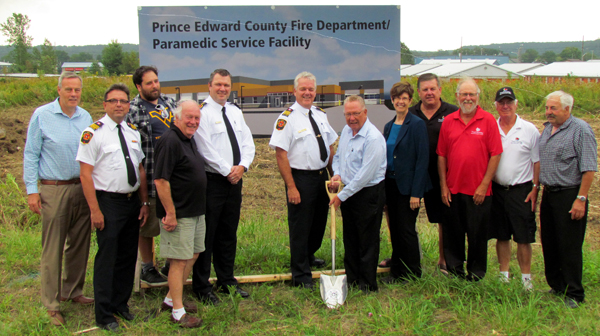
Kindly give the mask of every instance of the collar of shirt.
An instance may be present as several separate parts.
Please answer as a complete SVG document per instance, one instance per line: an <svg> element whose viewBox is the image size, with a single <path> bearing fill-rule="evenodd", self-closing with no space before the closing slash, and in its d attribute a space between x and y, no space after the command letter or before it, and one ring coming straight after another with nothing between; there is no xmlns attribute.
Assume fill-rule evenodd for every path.
<svg viewBox="0 0 600 336"><path fill-rule="evenodd" d="M53 103L52 109L53 107L53 112L57 114L62 114L67 117L69 116L63 112L59 102L59 99L61 98L57 98ZM71 118L75 118L80 116L82 112L81 113L81 108L78 106L76 106L76 108L75 112Z"/></svg>
<svg viewBox="0 0 600 336"><path fill-rule="evenodd" d="M558 133L558 131L562 130L568 127L571 123L573 119L573 115L570 115L568 119L560 126L559 127L557 131L550 135L551 136L552 136L557 133ZM551 123L547 121L547 122L544 123L545 128L552 127Z"/></svg>
<svg viewBox="0 0 600 336"><path fill-rule="evenodd" d="M308 117L308 114L311 109L312 109L312 105L310 109L307 109L299 104L300 103L296 102L289 108L293 109L293 111L301 112L304 116Z"/></svg>
<svg viewBox="0 0 600 336"><path fill-rule="evenodd" d="M505 134L500 124L500 118L497 119L497 121L499 128L500 134L505 136L509 134L514 131L518 130L522 128L522 120L517 113L515 123L511 129L510 130L508 134Z"/></svg>
<svg viewBox="0 0 600 336"><path fill-rule="evenodd" d="M483 113L479 112L482 111L484 111L485 112L478 104L474 113L475 113L474 117L469 121L469 124L473 122L475 120L479 120L484 118ZM453 114L453 119L460 120L462 121L460 114L461 109L460 109Z"/></svg>
<svg viewBox="0 0 600 336"><path fill-rule="evenodd" d="M117 124L113 119L108 116L108 114L105 114L105 115L101 120L105 126L106 126L112 131L116 128ZM122 127L128 127L124 120L121 124Z"/></svg>
<svg viewBox="0 0 600 336"><path fill-rule="evenodd" d="M193 135L192 138L189 138L183 134L181 130L174 124L173 124L171 128L171 130L172 130L177 134L181 141L186 141L188 142L192 140L193 139Z"/></svg>

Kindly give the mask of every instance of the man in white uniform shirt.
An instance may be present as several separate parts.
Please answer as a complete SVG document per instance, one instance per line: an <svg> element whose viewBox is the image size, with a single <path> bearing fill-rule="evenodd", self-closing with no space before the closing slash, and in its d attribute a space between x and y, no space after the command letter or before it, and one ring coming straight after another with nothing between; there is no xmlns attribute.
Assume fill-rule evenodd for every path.
<svg viewBox="0 0 600 336"><path fill-rule="evenodd" d="M129 110L129 89L123 84L113 84L104 95L105 116L84 130L82 134L76 160L80 162L80 176L84 194L90 209L92 226L97 229L98 251L95 258L94 271L95 316L97 325L102 329L115 331L120 328L113 313L131 322L135 317L129 311L127 302L132 292L138 244L139 227L144 225L148 216L148 197L145 173L142 162L144 156L141 146L141 138L138 131L124 121L125 116Z"/></svg>
<svg viewBox="0 0 600 336"><path fill-rule="evenodd" d="M329 125L325 111L312 105L316 95L316 77L308 72L302 72L294 79L294 93L296 101L292 106L282 113L276 121L269 145L275 150L279 171L285 183L287 198L291 261L292 285L309 289L313 289L311 266L322 267L325 262L321 259L316 259L314 255L321 245L327 220L329 198L325 189L325 183L328 179L328 170L331 175L331 163L334 153L332 145L337 140L337 132Z"/></svg>
<svg viewBox="0 0 600 336"><path fill-rule="evenodd" d="M531 278L531 266L532 252L531 243L535 242L536 223L535 218L535 210L539 187L540 164L539 159L539 132L533 124L522 119L516 114L517 100L511 87L504 87L497 91L495 102L496 109L499 115L498 124L502 141L503 151L498 168L493 179L492 186L493 191L490 234L492 238L497 238L496 248L500 268L501 280L509 281L509 264L511 252L510 237L517 243L517 259L521 270L523 287L527 290L533 289Z"/></svg>
<svg viewBox="0 0 600 336"><path fill-rule="evenodd" d="M202 302L217 305L220 301L213 291L209 279L211 268L211 256L217 278L217 288L228 294L232 285L235 292L245 298L249 297L249 293L241 289L233 273L236 252L237 234L242 198L243 175L248 169L255 155L255 147L250 129L246 124L241 110L234 104L227 101L231 92L231 75L226 69L217 69L211 73L208 84L210 96L201 105L201 120L195 139L199 152L204 156L207 182L205 251L199 255L193 269L193 291Z"/></svg>

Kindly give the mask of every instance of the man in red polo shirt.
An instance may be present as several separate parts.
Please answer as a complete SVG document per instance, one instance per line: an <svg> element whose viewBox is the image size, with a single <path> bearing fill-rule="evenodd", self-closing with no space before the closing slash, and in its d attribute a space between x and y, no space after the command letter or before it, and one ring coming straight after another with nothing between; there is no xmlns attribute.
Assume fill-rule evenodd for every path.
<svg viewBox="0 0 600 336"><path fill-rule="evenodd" d="M442 202L447 206L444 216L446 221L443 227L443 242L447 268L449 273L475 281L485 277L487 265L487 225L491 208L491 182L499 163L502 150L502 143L495 118L478 105L480 90L475 81L469 78L458 83L456 96L460 109L446 117L441 128L437 150ZM467 275L464 270L465 252L465 232L468 240Z"/></svg>

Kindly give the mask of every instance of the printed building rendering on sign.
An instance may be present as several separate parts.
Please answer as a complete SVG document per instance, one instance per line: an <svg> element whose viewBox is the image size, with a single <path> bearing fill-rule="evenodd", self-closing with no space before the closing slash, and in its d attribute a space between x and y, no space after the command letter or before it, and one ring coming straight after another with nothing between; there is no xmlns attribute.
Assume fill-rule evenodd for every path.
<svg viewBox="0 0 600 336"><path fill-rule="evenodd" d="M186 86L184 81L206 79L215 68L227 68L234 78L238 77L239 91L234 99L254 107L283 105L288 101L290 80L301 71L308 71L316 75L319 89L316 104L321 98L331 103L344 98L345 91L359 92L364 95L379 95L400 79L400 6L199 6L195 7L140 7L138 11L140 38L140 63L155 65L159 69L161 81L165 89L178 87L179 93L190 93L200 97L204 89L188 87L207 83L197 82ZM369 81L377 81L377 87L370 88ZM343 83L353 83L358 85L343 88Z"/></svg>

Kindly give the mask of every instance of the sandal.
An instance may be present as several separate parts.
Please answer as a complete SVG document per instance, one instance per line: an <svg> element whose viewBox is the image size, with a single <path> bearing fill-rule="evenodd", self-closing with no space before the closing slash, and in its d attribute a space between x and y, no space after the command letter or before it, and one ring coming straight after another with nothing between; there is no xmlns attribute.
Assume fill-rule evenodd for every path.
<svg viewBox="0 0 600 336"><path fill-rule="evenodd" d="M447 276L448 274L449 276L449 271L448 273L446 265L438 264L438 268L442 274Z"/></svg>

